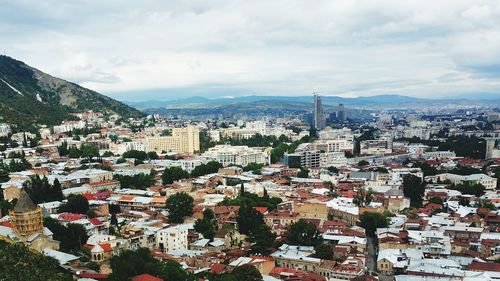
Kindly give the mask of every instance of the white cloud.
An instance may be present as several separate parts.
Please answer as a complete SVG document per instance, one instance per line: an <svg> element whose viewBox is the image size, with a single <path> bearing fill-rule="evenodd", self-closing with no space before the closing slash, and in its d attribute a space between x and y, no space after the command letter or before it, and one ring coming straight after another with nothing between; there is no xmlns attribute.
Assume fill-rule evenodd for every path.
<svg viewBox="0 0 500 281"><path fill-rule="evenodd" d="M495 0L382 0L364 1L358 0L316 1L221 1L144 1L125 4L121 1L70 1L14 1L0 3L0 45L7 54L50 73L105 93L147 89L203 87L203 85L216 85L230 89L238 88L261 94L306 94L317 91L327 94L354 96L391 93L430 97L475 92L500 92L500 69L500 3Z"/></svg>

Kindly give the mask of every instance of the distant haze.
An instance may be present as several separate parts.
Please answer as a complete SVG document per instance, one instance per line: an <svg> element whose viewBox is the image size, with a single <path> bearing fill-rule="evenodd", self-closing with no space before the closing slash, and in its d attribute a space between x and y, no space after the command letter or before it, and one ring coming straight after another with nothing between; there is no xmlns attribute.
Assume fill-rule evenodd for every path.
<svg viewBox="0 0 500 281"><path fill-rule="evenodd" d="M390 0L358 1L354 0L320 1L223 1L22 1L3 1L0 5L0 51L55 76L68 80L118 99L135 101L157 99L161 100L180 99L195 96L214 98L259 95L285 96L308 95L314 92L349 97L395 94L408 96L432 98L462 97L483 98L500 93L500 0L416 0L412 1Z"/></svg>

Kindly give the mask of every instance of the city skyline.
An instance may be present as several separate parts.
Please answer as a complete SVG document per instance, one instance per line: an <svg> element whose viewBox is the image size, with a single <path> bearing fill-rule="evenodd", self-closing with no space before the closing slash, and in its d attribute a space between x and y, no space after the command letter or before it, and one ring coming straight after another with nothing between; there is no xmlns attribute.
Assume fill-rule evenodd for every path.
<svg viewBox="0 0 500 281"><path fill-rule="evenodd" d="M328 95L347 97L393 94L429 98L469 95L492 95L500 91L499 65L500 51L500 4L495 1L417 1L404 3L400 1L321 1L311 5L306 1L280 2L227 2L207 3L171 2L167 4L153 1L140 5L125 5L116 1L89 5L85 2L62 3L47 1L33 3L22 1L2 3L0 29L2 53L29 63L39 69L121 100L164 99L192 96L201 96L211 98L250 95L302 95L315 91Z"/></svg>

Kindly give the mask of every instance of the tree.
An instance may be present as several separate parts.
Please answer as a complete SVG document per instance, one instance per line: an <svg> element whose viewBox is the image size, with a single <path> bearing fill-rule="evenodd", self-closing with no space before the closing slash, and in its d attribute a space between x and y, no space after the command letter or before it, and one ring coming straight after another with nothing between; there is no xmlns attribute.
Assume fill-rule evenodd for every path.
<svg viewBox="0 0 500 281"><path fill-rule="evenodd" d="M40 280L53 281L73 281L72 274L62 269L56 259L43 255L37 252L32 251L22 243L14 243L10 244L0 239L0 280L31 280L36 281Z"/></svg>
<svg viewBox="0 0 500 281"><path fill-rule="evenodd" d="M290 225L288 229L286 238L288 243L294 245L309 246L313 246L317 245L320 241L320 233L315 225L304 220L300 218L300 220Z"/></svg>
<svg viewBox="0 0 500 281"><path fill-rule="evenodd" d="M372 201L374 197L375 191L371 188L370 187L367 191L365 188L361 188L355 196L354 195L353 202L354 204L359 207L365 207L369 205Z"/></svg>
<svg viewBox="0 0 500 281"><path fill-rule="evenodd" d="M78 224L70 223L65 226L58 221L47 216L44 220L44 226L48 228L53 234L54 239L61 242L60 247L61 250L69 252L76 252L80 249L82 244L86 243L88 237L87 233L85 229L82 225Z"/></svg>
<svg viewBox="0 0 500 281"><path fill-rule="evenodd" d="M143 161L147 159L148 157L147 153L143 151L134 150L130 150L123 153L122 157L125 158L133 158L137 160Z"/></svg>
<svg viewBox="0 0 500 281"><path fill-rule="evenodd" d="M236 280L241 281L263 281L263 278L261 274L254 266L250 265L241 265L243 266L236 267L233 271L232 273Z"/></svg>
<svg viewBox="0 0 500 281"><path fill-rule="evenodd" d="M404 196L410 199L410 205L414 207L421 207L422 205L422 197L425 191L425 183L419 177L409 174L404 176L403 181L403 190Z"/></svg>
<svg viewBox="0 0 500 281"><path fill-rule="evenodd" d="M175 167L166 168L163 173L162 176L162 180L163 184L171 184L176 181L181 180L179 179L189 178L190 176L188 172L183 170L182 168L174 166Z"/></svg>
<svg viewBox="0 0 500 281"><path fill-rule="evenodd" d="M485 188L482 184L469 182L468 181L461 184L453 185L455 184L448 186L448 189L457 190L461 192L463 194L474 195L478 197L482 196L485 192Z"/></svg>
<svg viewBox="0 0 500 281"><path fill-rule="evenodd" d="M428 200L430 204L431 203L442 205L444 204L443 199L439 197L433 197Z"/></svg>
<svg viewBox="0 0 500 281"><path fill-rule="evenodd" d="M152 151L147 153L147 157L152 160L159 159L159 157L155 151Z"/></svg>
<svg viewBox="0 0 500 281"><path fill-rule="evenodd" d="M150 250L146 248L141 248L134 251L126 250L117 255L113 256L110 260L110 266L112 270L112 274L110 274L108 280L111 281L116 281L129 280L134 276L147 273L165 280L194 281L195 277L182 270L180 264L175 261L170 260L165 262L162 262L154 258L151 254Z"/></svg>
<svg viewBox="0 0 500 281"><path fill-rule="evenodd" d="M334 166L330 166L329 168L328 166L328 171L335 174L338 174L339 171L338 168L337 168Z"/></svg>
<svg viewBox="0 0 500 281"><path fill-rule="evenodd" d="M99 152L98 148L93 145L83 145L80 150L81 152L81 157L86 158L90 161L95 157L99 157Z"/></svg>
<svg viewBox="0 0 500 281"><path fill-rule="evenodd" d="M238 228L239 232L246 235L250 235L258 226L264 224L264 222L262 214L255 210L251 205L247 203L243 203L240 207L237 220Z"/></svg>
<svg viewBox="0 0 500 281"><path fill-rule="evenodd" d="M132 176L126 175L120 175L116 174L112 177L116 180L120 181L120 184L121 188L137 189L141 189L143 190L155 184L155 174L153 173L148 174L140 173Z"/></svg>
<svg viewBox="0 0 500 281"><path fill-rule="evenodd" d="M185 192L179 192L169 197L166 202L166 207L169 213L168 216L170 222L175 223L183 223L184 217L192 215L192 210L194 206L193 203L193 198Z"/></svg>
<svg viewBox="0 0 500 281"><path fill-rule="evenodd" d="M382 228L387 227L389 222L387 217L382 214L374 212L364 212L360 217L360 221L359 225L365 229L367 236L371 237L375 237L375 233L377 228Z"/></svg>
<svg viewBox="0 0 500 281"><path fill-rule="evenodd" d="M7 170L5 167L1 166L0 169L0 183L6 182L10 180L8 168Z"/></svg>
<svg viewBox="0 0 500 281"><path fill-rule="evenodd" d="M300 170L297 176L300 178L308 178L309 176L309 171L307 169L301 168L300 169Z"/></svg>
<svg viewBox="0 0 500 281"><path fill-rule="evenodd" d="M333 258L333 251L331 245L321 243L315 246L315 252L314 257L326 260L332 260Z"/></svg>
<svg viewBox="0 0 500 281"><path fill-rule="evenodd" d="M253 229L252 235L249 239L249 241L254 243L251 248L252 253L258 254L266 256L272 253L272 249L274 245L275 239L276 241L276 236L267 225L262 224Z"/></svg>
<svg viewBox="0 0 500 281"><path fill-rule="evenodd" d="M215 236L215 224L216 226L215 216L212 210L208 208L204 210L204 214L202 219L197 219L195 222L194 227L195 231L202 234L204 238L208 239L212 242Z"/></svg>
<svg viewBox="0 0 500 281"><path fill-rule="evenodd" d="M53 185L50 185L46 177L41 178L37 175L30 178L30 180L24 183L23 186L27 192L34 203L37 204L45 202L56 201L60 201L63 199L63 195L60 183L57 179L55 179Z"/></svg>
<svg viewBox="0 0 500 281"><path fill-rule="evenodd" d="M89 210L89 203L87 199L82 195L70 195L68 198L67 202L60 205L59 210L61 212L75 213L82 214L86 214Z"/></svg>
<svg viewBox="0 0 500 281"><path fill-rule="evenodd" d="M195 167L191 173L191 177L195 178L198 177L209 174L217 173L219 169L223 167L224 166L220 163L216 161L211 161L206 164L202 164L198 166Z"/></svg>
<svg viewBox="0 0 500 281"><path fill-rule="evenodd" d="M425 162L415 162L417 163L413 163L412 167L419 168L421 169L424 174L424 176L433 176L437 174L438 172L437 168L436 168Z"/></svg>
<svg viewBox="0 0 500 281"><path fill-rule="evenodd" d="M111 225L113 225L117 227L119 226L118 223L117 216L116 218L116 213L111 213L111 217L110 221Z"/></svg>
<svg viewBox="0 0 500 281"><path fill-rule="evenodd" d="M365 160L362 160L358 162L358 166L361 167L368 166L369 164L369 162Z"/></svg>

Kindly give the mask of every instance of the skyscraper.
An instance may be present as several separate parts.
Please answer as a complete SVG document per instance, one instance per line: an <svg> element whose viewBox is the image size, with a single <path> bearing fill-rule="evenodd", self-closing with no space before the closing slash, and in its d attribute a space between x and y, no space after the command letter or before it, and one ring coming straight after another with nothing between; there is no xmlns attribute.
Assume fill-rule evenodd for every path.
<svg viewBox="0 0 500 281"><path fill-rule="evenodd" d="M345 121L346 119L346 115L345 108L343 104L339 104L338 108L337 119L340 121Z"/></svg>
<svg viewBox="0 0 500 281"><path fill-rule="evenodd" d="M325 126L325 122L326 122L324 114L322 105L321 98L319 95L315 94L314 97L313 117L313 126L316 130L320 130L324 128Z"/></svg>

